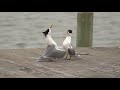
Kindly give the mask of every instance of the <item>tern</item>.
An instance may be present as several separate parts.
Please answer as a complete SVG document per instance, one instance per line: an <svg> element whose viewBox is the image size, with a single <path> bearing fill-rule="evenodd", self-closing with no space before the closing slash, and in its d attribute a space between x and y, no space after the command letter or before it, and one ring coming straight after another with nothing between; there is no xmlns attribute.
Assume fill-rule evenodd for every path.
<svg viewBox="0 0 120 90"><path fill-rule="evenodd" d="M51 29L53 25L53 23L50 28L49 28L45 31L43 33L47 42L47 47L44 54L42 55L40 59L44 59L42 60L46 59L50 60L55 59L59 59L64 57L66 53L66 52L67 51L62 48L58 48L57 44L53 39L51 35Z"/></svg>
<svg viewBox="0 0 120 90"><path fill-rule="evenodd" d="M67 35L64 41L63 42L63 47L66 51L66 58L64 59L72 60L71 59L72 56L75 57L79 58L81 56L79 55L78 55L73 46L71 43L71 38L72 30L67 30ZM68 55L70 58L68 59Z"/></svg>

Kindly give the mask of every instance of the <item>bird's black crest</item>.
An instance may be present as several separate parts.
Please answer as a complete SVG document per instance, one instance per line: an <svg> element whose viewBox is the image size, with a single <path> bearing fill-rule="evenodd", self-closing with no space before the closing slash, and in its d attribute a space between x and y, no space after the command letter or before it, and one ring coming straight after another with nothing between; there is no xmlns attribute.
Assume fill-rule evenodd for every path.
<svg viewBox="0 0 120 90"><path fill-rule="evenodd" d="M72 30L68 30L69 33L72 33Z"/></svg>
<svg viewBox="0 0 120 90"><path fill-rule="evenodd" d="M41 32L45 35L45 38L49 32L49 29L48 28L45 32Z"/></svg>

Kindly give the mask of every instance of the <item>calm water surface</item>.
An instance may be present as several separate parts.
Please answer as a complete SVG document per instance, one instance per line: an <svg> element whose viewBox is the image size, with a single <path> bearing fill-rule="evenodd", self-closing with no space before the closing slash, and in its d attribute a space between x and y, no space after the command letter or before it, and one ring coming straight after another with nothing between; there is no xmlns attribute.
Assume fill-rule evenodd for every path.
<svg viewBox="0 0 120 90"><path fill-rule="evenodd" d="M64 40L66 35L66 31L69 29L72 29L73 31L72 42L75 47L76 45L76 38L77 20L77 12L0 12L0 48L42 48L46 47L46 42L44 37L42 33L44 31L52 24L54 24L54 26L52 30L52 35L54 39L58 44L60 47L62 44L63 40ZM120 12L95 12L94 15L94 25L93 42L93 46L96 47L120 47Z"/></svg>

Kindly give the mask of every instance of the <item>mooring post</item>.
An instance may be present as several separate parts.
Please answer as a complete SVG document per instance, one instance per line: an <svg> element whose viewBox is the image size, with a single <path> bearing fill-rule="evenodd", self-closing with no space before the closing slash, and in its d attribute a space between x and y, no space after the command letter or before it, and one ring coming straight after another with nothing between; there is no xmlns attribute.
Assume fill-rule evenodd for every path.
<svg viewBox="0 0 120 90"><path fill-rule="evenodd" d="M77 15L77 44L76 42L77 47L92 47L93 35L93 12L78 12Z"/></svg>

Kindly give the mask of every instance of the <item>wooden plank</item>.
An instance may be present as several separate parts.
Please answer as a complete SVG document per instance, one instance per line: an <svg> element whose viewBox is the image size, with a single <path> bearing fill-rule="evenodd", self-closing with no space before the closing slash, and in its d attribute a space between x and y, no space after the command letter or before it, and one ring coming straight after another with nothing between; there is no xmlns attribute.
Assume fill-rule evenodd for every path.
<svg viewBox="0 0 120 90"><path fill-rule="evenodd" d="M29 78L34 77L35 79L35 76L31 75L30 74L19 69L20 68L24 67L16 64L14 64L12 63L8 61L8 63L6 60L0 59L0 77L3 78L7 77L8 78L18 78L16 77L25 78Z"/></svg>
<svg viewBox="0 0 120 90"><path fill-rule="evenodd" d="M104 77L109 78L109 77L113 78L116 77L120 77L120 49L118 48L76 48L76 51L79 53L90 53L87 55L81 55L81 59L78 59L72 58L72 60L55 60L52 62L47 61L45 62L37 62L35 58L38 58L44 51L44 49L0 49L0 77L30 77L33 78L31 77L39 78L37 77L44 78L65 78L65 77L69 78L80 77L78 78L95 77L101 78Z"/></svg>
<svg viewBox="0 0 120 90"><path fill-rule="evenodd" d="M21 52L22 50L20 50L19 55L17 51L16 53L10 53L10 52L7 52L9 54L9 56L6 55L7 57L4 57L5 60L3 60L10 63L15 64L15 65L21 66L21 67L27 67L28 68L28 70L22 70L22 71L28 71L30 69L31 71L27 72L28 74L36 76L36 77L73 77L73 75L70 75L70 74L61 71L55 70L56 69L49 68L40 64L40 63L38 64L38 62L31 61L32 58L30 58L28 57L28 58L26 58L27 53L26 53L26 55L22 55L25 54L25 53L23 53L23 52L27 52L23 50L23 52ZM20 57L22 57L21 59L19 59ZM9 57L9 60L7 60L8 58ZM20 54L20 52L22 53ZM26 60L25 62L24 60ZM13 59L11 60L11 59ZM33 52L32 52L33 53ZM17 54L18 54L18 55ZM16 57L17 57L17 58ZM18 58L19 57L19 58ZM18 59L17 58L18 58ZM20 68L19 69L20 69Z"/></svg>

